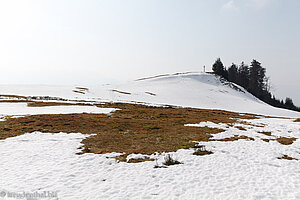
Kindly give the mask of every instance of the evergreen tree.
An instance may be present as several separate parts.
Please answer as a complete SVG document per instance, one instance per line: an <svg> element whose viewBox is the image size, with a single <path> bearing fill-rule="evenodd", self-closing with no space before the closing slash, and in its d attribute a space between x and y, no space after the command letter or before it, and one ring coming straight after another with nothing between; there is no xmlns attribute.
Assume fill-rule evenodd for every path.
<svg viewBox="0 0 300 200"><path fill-rule="evenodd" d="M213 65L212 68L215 74L219 75L220 76L224 77L225 73L225 69L223 64L220 58L218 58Z"/></svg>
<svg viewBox="0 0 300 200"><path fill-rule="evenodd" d="M220 58L218 58L213 65L213 69L214 73L220 76L245 88L249 92L261 100L273 106L298 111L300 112L300 107L295 106L291 98L286 98L285 101L277 99L270 91L271 86L269 82L269 77L266 77L266 69L261 66L261 63L254 59L251 63L250 68L242 62L240 66L238 67L233 63L227 70L222 63Z"/></svg>
<svg viewBox="0 0 300 200"><path fill-rule="evenodd" d="M287 97L285 101L285 105L287 108L291 108L295 107L295 106L291 98Z"/></svg>
<svg viewBox="0 0 300 200"><path fill-rule="evenodd" d="M264 92L265 89L266 91L265 79L265 75L266 69L261 66L261 65L262 64L255 60L254 59L251 63L249 80L249 88L248 86L249 91L257 97L261 99Z"/></svg>
<svg viewBox="0 0 300 200"><path fill-rule="evenodd" d="M249 83L249 67L242 62L240 66L239 67L238 71L237 84L238 84L246 89L248 89Z"/></svg>
<svg viewBox="0 0 300 200"><path fill-rule="evenodd" d="M228 80L232 82L237 83L238 75L238 69L237 64L236 66L233 62L232 64L228 69Z"/></svg>

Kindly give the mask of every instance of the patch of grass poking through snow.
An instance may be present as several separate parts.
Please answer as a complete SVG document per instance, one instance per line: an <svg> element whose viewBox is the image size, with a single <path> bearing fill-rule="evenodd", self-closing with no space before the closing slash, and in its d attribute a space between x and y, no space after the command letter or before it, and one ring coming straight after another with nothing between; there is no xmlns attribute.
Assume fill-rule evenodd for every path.
<svg viewBox="0 0 300 200"><path fill-rule="evenodd" d="M189 108L155 107L135 104L115 103L108 103L106 104L95 104L99 107L104 108L115 108L120 109L108 115L104 114L70 114L38 115L26 116L19 118L9 118L5 121L0 121L0 139L5 139L9 137L14 137L29 132L40 131L38 132L56 133L60 132L71 133L94 134L82 141L84 145L82 153L96 153L101 154L115 152L124 153L128 155L133 154L139 154L150 155L156 152L160 153L165 152L174 152L180 149L188 149L194 146L193 141L202 141L206 142L211 141L212 135L225 131L217 128L199 127L193 127L185 126L185 124L196 124L202 121L210 121L217 124L222 123L232 124L237 123L239 118L246 119L252 119L257 118L253 115L249 116L242 116L238 113L216 110L210 110ZM29 106L50 106L65 104L65 102L50 102L33 103ZM246 138L236 136L233 140Z"/></svg>
<svg viewBox="0 0 300 200"><path fill-rule="evenodd" d="M300 118L299 118L294 121L296 122L300 122Z"/></svg>
<svg viewBox="0 0 300 200"><path fill-rule="evenodd" d="M201 156L213 154L213 152L208 150L207 151L204 145L200 145L196 144L194 148L196 148L195 153L194 151L193 155Z"/></svg>
<svg viewBox="0 0 300 200"><path fill-rule="evenodd" d="M278 142L284 145L289 145L294 144L292 143L298 139L296 138L290 138L284 137L280 137L276 139Z"/></svg>
<svg viewBox="0 0 300 200"><path fill-rule="evenodd" d="M263 134L267 136L272 136L272 133L270 132L260 131L262 132L258 132L262 134Z"/></svg>
<svg viewBox="0 0 300 200"><path fill-rule="evenodd" d="M291 157L287 155L283 155L282 157L278 157L278 159L292 160L298 160L298 159Z"/></svg>
<svg viewBox="0 0 300 200"><path fill-rule="evenodd" d="M236 126L234 127L242 131L247 131L247 129L246 129L241 126Z"/></svg>
<svg viewBox="0 0 300 200"><path fill-rule="evenodd" d="M112 91L115 92L122 94L131 95L131 93L130 92L126 92L113 89Z"/></svg>
<svg viewBox="0 0 300 200"><path fill-rule="evenodd" d="M168 166L180 164L184 164L181 162L180 163L177 159L171 158L173 157L169 154L167 154L164 158L165 161L161 164Z"/></svg>
<svg viewBox="0 0 300 200"><path fill-rule="evenodd" d="M220 141L229 142L236 141L241 139L254 141L255 140L254 138L242 135L243 136L234 135L233 137L218 139L212 139L209 141Z"/></svg>
<svg viewBox="0 0 300 200"><path fill-rule="evenodd" d="M283 145L289 145L294 144L292 143L298 139L296 138L292 138L282 137L278 137L280 138L272 139L261 139L266 142L272 141L276 141Z"/></svg>

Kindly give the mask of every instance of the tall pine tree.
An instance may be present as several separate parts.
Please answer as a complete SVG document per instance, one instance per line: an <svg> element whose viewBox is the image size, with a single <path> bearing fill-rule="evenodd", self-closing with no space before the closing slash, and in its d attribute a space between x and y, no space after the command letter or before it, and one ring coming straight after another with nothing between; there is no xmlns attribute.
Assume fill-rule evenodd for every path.
<svg viewBox="0 0 300 200"><path fill-rule="evenodd" d="M254 59L251 63L249 81L249 91L257 97L261 99L263 95L265 90L266 90L265 77L266 79L265 75L266 69L261 66L261 65L262 64L255 60Z"/></svg>
<svg viewBox="0 0 300 200"><path fill-rule="evenodd" d="M220 58L218 58L213 65L212 68L215 74L219 75L220 76L224 77L225 72L225 68Z"/></svg>
<svg viewBox="0 0 300 200"><path fill-rule="evenodd" d="M239 67L238 72L237 82L238 84L246 89L248 89L249 83L249 67L242 62Z"/></svg>
<svg viewBox="0 0 300 200"><path fill-rule="evenodd" d="M233 62L232 65L229 67L227 71L228 71L228 80L232 82L237 83L238 75L238 69L237 64L236 66Z"/></svg>

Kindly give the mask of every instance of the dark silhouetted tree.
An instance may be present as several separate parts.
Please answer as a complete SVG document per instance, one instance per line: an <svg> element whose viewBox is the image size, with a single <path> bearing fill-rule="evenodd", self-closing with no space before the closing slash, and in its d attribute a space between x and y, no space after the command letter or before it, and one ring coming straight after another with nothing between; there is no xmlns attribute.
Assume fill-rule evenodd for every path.
<svg viewBox="0 0 300 200"><path fill-rule="evenodd" d="M288 97L287 97L285 101L285 106L290 108L295 107L295 106L292 99Z"/></svg>
<svg viewBox="0 0 300 200"><path fill-rule="evenodd" d="M266 69L261 66L261 65L262 64L255 60L254 59L251 63L249 78L249 85L248 90L257 97L261 99L264 92L265 89L266 91L265 79L265 75Z"/></svg>
<svg viewBox="0 0 300 200"><path fill-rule="evenodd" d="M212 68L215 74L219 75L220 76L224 77L225 68L220 58L218 58L213 65Z"/></svg>
<svg viewBox="0 0 300 200"><path fill-rule="evenodd" d="M228 71L228 80L232 82L237 83L238 75L238 69L237 64L236 66L233 62L232 65L229 67L227 71Z"/></svg>
<svg viewBox="0 0 300 200"><path fill-rule="evenodd" d="M220 58L218 58L213 65L213 69L214 73L220 76L245 88L249 92L261 100L273 106L298 111L300 111L300 107L296 107L293 103L292 98L286 98L285 102L276 98L270 91L271 85L268 77L266 77L266 69L261 66L261 63L256 60L252 60L250 67L249 67L242 62L240 66L238 67L233 63L227 70L224 66Z"/></svg>
<svg viewBox="0 0 300 200"><path fill-rule="evenodd" d="M249 67L242 62L238 69L238 71L237 84L238 84L246 89L248 89L249 83L249 76L250 72L249 71Z"/></svg>

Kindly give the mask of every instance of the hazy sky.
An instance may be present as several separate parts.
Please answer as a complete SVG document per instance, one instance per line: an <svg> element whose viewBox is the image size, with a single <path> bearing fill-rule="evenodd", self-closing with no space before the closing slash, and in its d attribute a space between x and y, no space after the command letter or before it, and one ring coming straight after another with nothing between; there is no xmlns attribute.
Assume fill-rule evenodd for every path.
<svg viewBox="0 0 300 200"><path fill-rule="evenodd" d="M93 85L117 81L124 81L157 74L190 71L201 71L204 64L209 69L217 57L221 57L224 64L228 67L232 62L239 63L243 61L250 63L255 57L267 70L267 75L271 77L271 81L274 86L274 93L279 97L290 96L300 107L300 0L0 0L0 84L72 84Z"/></svg>

